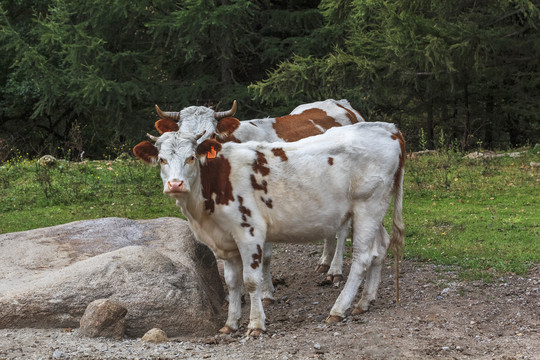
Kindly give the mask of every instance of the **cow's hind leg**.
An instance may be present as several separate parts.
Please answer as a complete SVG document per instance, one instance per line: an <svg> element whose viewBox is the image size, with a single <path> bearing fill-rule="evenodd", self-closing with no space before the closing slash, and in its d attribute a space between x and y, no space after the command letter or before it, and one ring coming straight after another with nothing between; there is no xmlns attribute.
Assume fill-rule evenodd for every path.
<svg viewBox="0 0 540 360"><path fill-rule="evenodd" d="M274 287L272 282L272 278L270 268L271 261L272 255L272 243L265 243L263 251L263 280L261 288L263 306L266 306L275 302L274 295Z"/></svg>
<svg viewBox="0 0 540 360"><path fill-rule="evenodd" d="M381 222L384 212L379 214L380 211L372 211L375 206L369 207L370 203L364 203L356 206L353 216L353 244L352 263L348 278L343 289L331 310L327 322L339 322L345 317L345 313L349 308L357 293L360 285L365 276L367 271L371 266L374 258L378 256L378 248L375 244Z"/></svg>
<svg viewBox="0 0 540 360"><path fill-rule="evenodd" d="M372 265L368 268L361 299L360 300L353 311L353 314L359 314L368 310L370 305L376 298L377 292L381 278L381 273L385 258L386 258L386 253L390 242L390 238L384 226L381 223L377 236L376 243L373 245L378 247L378 256L373 260Z"/></svg>
<svg viewBox="0 0 540 360"><path fill-rule="evenodd" d="M242 258L239 256L223 261L224 269L224 276L228 289L229 295L228 317L225 326L219 330L221 333L228 334L238 329L238 322L241 317L241 304L242 282Z"/></svg>

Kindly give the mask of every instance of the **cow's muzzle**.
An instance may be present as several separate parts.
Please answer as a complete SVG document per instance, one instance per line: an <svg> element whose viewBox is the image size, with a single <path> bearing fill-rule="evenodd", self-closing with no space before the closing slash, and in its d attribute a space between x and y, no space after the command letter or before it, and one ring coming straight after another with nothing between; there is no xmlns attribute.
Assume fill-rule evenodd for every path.
<svg viewBox="0 0 540 360"><path fill-rule="evenodd" d="M184 188L184 181L178 181L174 180L172 181L168 181L167 185L168 189L167 193L180 193L185 191Z"/></svg>

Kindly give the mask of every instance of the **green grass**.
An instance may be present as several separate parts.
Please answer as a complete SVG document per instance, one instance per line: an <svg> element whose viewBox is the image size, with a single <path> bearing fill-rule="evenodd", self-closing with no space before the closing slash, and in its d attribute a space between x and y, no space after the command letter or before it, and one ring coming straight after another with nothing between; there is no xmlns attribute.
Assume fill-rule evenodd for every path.
<svg viewBox="0 0 540 360"><path fill-rule="evenodd" d="M520 157L471 160L463 159L462 154L447 151L407 161L404 191L405 196L403 213L406 229L405 258L449 266L456 269L463 279L494 279L506 273L525 274L530 267L540 262L540 168L528 165L531 161L540 162L540 155L532 148ZM113 161L91 161L83 163L60 162L56 168L45 168L37 165L36 161L18 159L0 165L0 233L20 231L65 223L77 220L116 216L134 219L147 219L165 216L182 216L172 199L162 194L162 185L158 168L146 166L135 160ZM391 220L388 215L385 224L390 228Z"/></svg>
<svg viewBox="0 0 540 360"><path fill-rule="evenodd" d="M539 162L539 156L531 150L516 159L509 157L479 160L469 160L451 152L415 159L408 162L405 188L404 217L407 229L405 258L459 267L461 278L488 280L508 272L524 275L533 264L540 263L540 169L529 166L530 161Z"/></svg>
<svg viewBox="0 0 540 360"><path fill-rule="evenodd" d="M0 233L14 232L55 225L78 220L115 216L136 219L147 219L165 216L181 216L180 210L174 206L174 200L163 195L159 169L147 166L135 160L115 161L91 161L83 163L59 162L58 166L49 168L38 165L36 161L20 160L20 161L4 163L0 168Z"/></svg>

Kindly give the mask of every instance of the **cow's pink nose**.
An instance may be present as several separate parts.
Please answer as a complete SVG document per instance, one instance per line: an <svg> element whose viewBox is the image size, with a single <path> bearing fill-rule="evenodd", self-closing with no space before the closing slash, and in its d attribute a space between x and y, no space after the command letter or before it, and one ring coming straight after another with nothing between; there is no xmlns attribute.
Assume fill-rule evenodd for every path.
<svg viewBox="0 0 540 360"><path fill-rule="evenodd" d="M184 181L168 181L168 187L170 192L181 192L183 189Z"/></svg>

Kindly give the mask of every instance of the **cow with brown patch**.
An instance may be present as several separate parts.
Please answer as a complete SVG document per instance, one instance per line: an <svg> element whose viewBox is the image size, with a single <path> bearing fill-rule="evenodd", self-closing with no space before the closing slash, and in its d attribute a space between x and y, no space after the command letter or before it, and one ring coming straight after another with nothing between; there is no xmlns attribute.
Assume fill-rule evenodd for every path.
<svg viewBox="0 0 540 360"><path fill-rule="evenodd" d="M179 121L179 132L186 134L198 134L206 130L206 135L199 142L209 137L211 129L215 129L215 138L221 142L245 142L255 140L259 141L272 142L280 141L289 142L312 136L321 134L333 127L348 125L364 121L361 115L344 99L340 100L328 99L327 100L304 104L297 107L288 115L275 118L267 118L242 121L232 117L237 108L235 101L230 111L218 113L219 117L228 115L217 120L218 116L209 116L205 118L200 115L207 111L201 109L196 117L191 116L193 106L179 112L173 112L165 113L157 110L161 116ZM321 273L327 273L326 283L338 283L342 282L343 254L345 241L349 233L350 224L346 224L334 238L325 239L323 252L316 270ZM266 185L264 180L259 182L253 177L251 181L253 188L264 191ZM260 159L253 165L264 172L264 159ZM158 124L168 128L171 128L171 124ZM265 248L265 252L271 252L270 245ZM272 299L271 293L267 293L265 298ZM267 199L266 204L271 207L271 199ZM285 162L286 158L281 152L280 156ZM271 279L267 279L270 284L267 288L271 287ZM158 129L161 134L164 130ZM270 262L270 256L266 257ZM279 148L273 150L278 152Z"/></svg>
<svg viewBox="0 0 540 360"><path fill-rule="evenodd" d="M350 307L362 281L366 280L361 298L354 308L353 314L364 312L375 297L381 274L381 269L388 247L392 246L396 256L401 255L404 239L404 229L402 217L404 141L402 135L392 123L359 123L354 125L333 128L322 134L290 143L276 143L256 142L219 144L215 139L208 139L199 144L200 137L179 132L163 134L156 142L155 149L141 149L142 159L153 164L160 164L164 193L174 197L198 239L210 247L224 262L225 278L229 291L229 309L227 321L221 332L228 333L237 329L241 314L241 287L243 283L250 296L251 303L248 335L257 336L265 331L265 317L262 301L264 251L266 243L279 242L303 243L333 236L346 224L352 221L353 247L351 271L345 285L329 314L328 322L342 321ZM392 238L382 230L381 224L392 198L394 199ZM257 184L265 183L265 191L253 188L253 176ZM213 147L217 156L209 158L208 149ZM272 207L268 206L266 199L272 199ZM213 203L211 211L204 204ZM223 169L227 169L227 176L223 176Z"/></svg>

